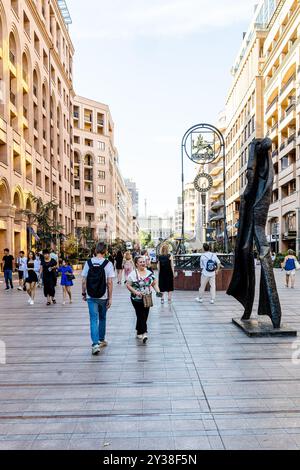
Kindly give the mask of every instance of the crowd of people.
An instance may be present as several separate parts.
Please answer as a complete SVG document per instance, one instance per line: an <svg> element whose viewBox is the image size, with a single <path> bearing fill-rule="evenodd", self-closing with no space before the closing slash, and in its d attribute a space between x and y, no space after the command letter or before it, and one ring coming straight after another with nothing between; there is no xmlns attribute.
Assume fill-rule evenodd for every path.
<svg viewBox="0 0 300 470"><path fill-rule="evenodd" d="M72 304L71 288L73 285L73 280L75 277L73 273L73 269L67 261L63 260L59 264L59 258L56 252L46 249L40 252L29 251L26 257L24 251L20 251L16 259L10 253L9 249L5 249L3 259L3 268L5 284L5 291L14 290L13 273L17 271L18 277L18 285L17 290L27 292L29 305L34 305L37 287L43 288L44 295L47 300L47 305L56 304L55 295L55 291L59 275L61 274L61 279L60 283L63 291L63 304L65 304L67 296Z"/></svg>
<svg viewBox="0 0 300 470"><path fill-rule="evenodd" d="M103 347L107 347L106 334L106 315L112 304L113 294L113 281L116 276L118 285L125 284L130 294L130 300L136 316L136 338L145 344L148 340L148 329L147 322L153 302L152 291L160 298L162 306L166 301L171 305L174 288L175 269L173 257L167 244L162 245L157 262L158 277L154 272L148 250L141 250L108 252L108 246L101 241L96 247L92 257L86 261L82 273L82 298L88 305L90 320L90 332L92 344L92 354L97 355ZM66 259L60 259L57 253L53 250L45 249L41 252L28 251L27 257L22 250L15 259L6 248L3 258L3 267L6 291L14 289L13 272L18 272L18 290L27 292L29 305L34 305L37 287L42 287L47 307L56 303L56 290L59 276L62 289L63 306L67 300L72 304L72 288L75 277L71 266ZM203 244L203 253L200 260L201 280L197 302L203 303L206 287L210 285L211 304L215 304L216 294L216 278L222 266L219 258L210 249L209 244ZM286 287L294 288L296 271L300 269L299 263L293 251L289 250L281 266L286 274L285 279Z"/></svg>

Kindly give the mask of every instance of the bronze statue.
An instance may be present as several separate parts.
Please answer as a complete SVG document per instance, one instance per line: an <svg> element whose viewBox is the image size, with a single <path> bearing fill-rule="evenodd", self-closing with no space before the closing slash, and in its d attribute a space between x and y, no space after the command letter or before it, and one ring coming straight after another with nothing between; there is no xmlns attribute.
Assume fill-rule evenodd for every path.
<svg viewBox="0 0 300 470"><path fill-rule="evenodd" d="M241 200L239 226L235 255L235 263L232 281L226 293L236 298L243 306L245 310L242 320L249 320L252 312L255 294L255 287L254 242L256 247L261 264L261 276L258 315L266 315L270 317L274 328L281 328L281 308L275 280L270 250L265 231L273 187L274 173L271 152L272 143L270 139L256 139L251 143L247 172L248 183Z"/></svg>

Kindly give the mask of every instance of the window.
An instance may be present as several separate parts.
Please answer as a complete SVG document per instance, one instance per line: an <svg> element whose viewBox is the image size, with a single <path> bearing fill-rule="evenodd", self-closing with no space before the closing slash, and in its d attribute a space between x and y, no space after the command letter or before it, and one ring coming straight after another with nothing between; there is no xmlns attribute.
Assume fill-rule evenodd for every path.
<svg viewBox="0 0 300 470"><path fill-rule="evenodd" d="M38 54L39 56L40 52L40 41L36 33L34 33L34 47L36 51Z"/></svg>
<svg viewBox="0 0 300 470"><path fill-rule="evenodd" d="M30 23L28 18L25 12L23 14L23 24L24 30L29 37L30 37Z"/></svg>
<svg viewBox="0 0 300 470"><path fill-rule="evenodd" d="M101 179L105 179L105 171L100 171L99 169L98 174L98 178Z"/></svg>
<svg viewBox="0 0 300 470"><path fill-rule="evenodd" d="M18 17L18 0L11 0L11 7Z"/></svg>
<svg viewBox="0 0 300 470"><path fill-rule="evenodd" d="M98 165L99 164L105 165L105 157L99 156L97 160L98 161Z"/></svg>
<svg viewBox="0 0 300 470"><path fill-rule="evenodd" d="M98 149L104 151L105 149L105 143L100 141L98 141Z"/></svg>
<svg viewBox="0 0 300 470"><path fill-rule="evenodd" d="M106 207L106 200L104 200L100 199L99 202L100 207Z"/></svg>
<svg viewBox="0 0 300 470"><path fill-rule="evenodd" d="M103 185L98 185L98 193L103 194L105 194L106 190L105 191L105 186Z"/></svg>

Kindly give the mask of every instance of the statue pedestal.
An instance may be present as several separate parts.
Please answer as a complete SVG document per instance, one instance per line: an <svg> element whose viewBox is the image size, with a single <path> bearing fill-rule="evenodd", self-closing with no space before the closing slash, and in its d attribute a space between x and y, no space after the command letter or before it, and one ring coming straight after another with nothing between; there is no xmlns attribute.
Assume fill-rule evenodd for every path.
<svg viewBox="0 0 300 470"><path fill-rule="evenodd" d="M243 330L246 335L250 337L265 337L284 336L297 337L297 331L293 329L287 325L283 324L280 329L274 329L274 328L270 320L256 320L252 319L248 320L243 320L235 318L231 320L236 326Z"/></svg>

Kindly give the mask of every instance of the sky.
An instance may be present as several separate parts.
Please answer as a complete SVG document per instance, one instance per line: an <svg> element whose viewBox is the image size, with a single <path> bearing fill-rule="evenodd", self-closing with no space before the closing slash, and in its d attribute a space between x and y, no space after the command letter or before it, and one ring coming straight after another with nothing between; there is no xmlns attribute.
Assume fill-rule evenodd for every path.
<svg viewBox="0 0 300 470"><path fill-rule="evenodd" d="M121 172L124 177L131 178L137 183L140 197L140 215L144 214L145 200L147 200L148 215L173 214L181 189L181 140L187 129L198 123L216 124L219 112L224 108L226 96L232 80L230 71L241 45L243 31L247 30L253 15L255 0L101 0L67 0L73 23L70 27L71 38L75 47L74 70L74 86L77 94L109 105L115 125L115 143L118 149ZM192 162L185 158L186 181L193 180L195 170Z"/></svg>

